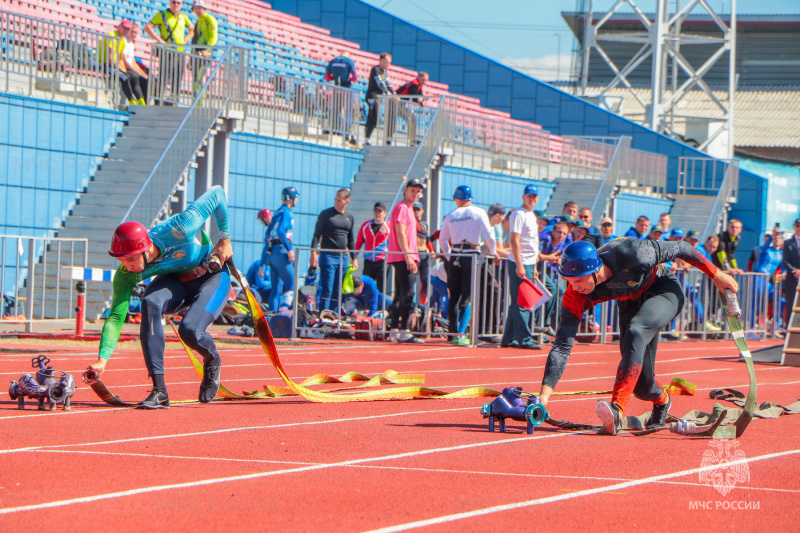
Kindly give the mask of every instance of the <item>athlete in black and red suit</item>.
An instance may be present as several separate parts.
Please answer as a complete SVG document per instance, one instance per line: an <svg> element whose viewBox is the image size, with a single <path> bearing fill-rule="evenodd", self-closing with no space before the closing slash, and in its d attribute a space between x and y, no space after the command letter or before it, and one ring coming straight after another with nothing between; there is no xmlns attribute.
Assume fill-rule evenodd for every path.
<svg viewBox="0 0 800 533"><path fill-rule="evenodd" d="M727 289L738 292L738 284L732 277L719 270L688 243L681 241L660 241L621 238L609 242L598 250L585 241L574 242L565 249L559 271L569 284L564 295L557 334L546 364L540 395L541 402L546 404L565 369L583 312L600 302L617 300L619 311L621 361L618 366L611 402L598 401L596 411L603 422L604 433L615 434L620 427L621 416L631 395L655 405L648 426L664 425L671 402L669 396L655 376L655 359L659 332L676 317L683 307L684 298L679 281L663 264L679 258L698 268L711 278L721 292Z"/></svg>

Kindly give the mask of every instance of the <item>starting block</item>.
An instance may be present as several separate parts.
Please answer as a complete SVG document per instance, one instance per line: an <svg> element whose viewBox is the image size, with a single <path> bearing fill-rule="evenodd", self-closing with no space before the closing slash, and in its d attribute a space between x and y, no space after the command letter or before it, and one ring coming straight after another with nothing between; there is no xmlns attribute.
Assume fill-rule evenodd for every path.
<svg viewBox="0 0 800 533"><path fill-rule="evenodd" d="M499 421L500 432L505 432L505 419L510 419L527 422L527 434L532 434L535 427L539 426L550 417L546 409L537 396L523 391L521 387L509 387L504 389L501 394L490 403L483 405L481 412L484 418L489 418L489 431L494 432L495 420Z"/></svg>

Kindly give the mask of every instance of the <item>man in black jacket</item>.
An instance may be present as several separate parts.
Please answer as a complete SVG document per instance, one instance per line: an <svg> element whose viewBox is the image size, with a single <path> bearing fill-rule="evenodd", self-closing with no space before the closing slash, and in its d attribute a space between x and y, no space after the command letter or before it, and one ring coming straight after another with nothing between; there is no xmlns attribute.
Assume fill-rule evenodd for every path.
<svg viewBox="0 0 800 533"><path fill-rule="evenodd" d="M727 231L723 231L719 236L719 246L717 252L712 257L712 261L717 267L722 269L733 275L742 274L742 270L738 268L735 256L735 253L741 241L742 223L737 219L731 219L728 224Z"/></svg>
<svg viewBox="0 0 800 533"><path fill-rule="evenodd" d="M784 310L784 327L788 327L788 322L795 297L798 283L798 278L800 278L800 217L794 223L794 235L785 240L783 250L783 260L781 266L786 276L783 284L786 303Z"/></svg>
<svg viewBox="0 0 800 533"><path fill-rule="evenodd" d="M376 97L382 95L395 94L388 80L388 69L392 61L392 55L386 52L382 52L379 57L379 63L371 69L369 77L368 86L365 98L368 108L368 113L365 130L366 145L371 145L370 138L377 124L379 109L379 102Z"/></svg>
<svg viewBox="0 0 800 533"><path fill-rule="evenodd" d="M319 310L331 309L337 311L339 306L339 296L344 275L348 268L348 254L352 259L353 268L358 269L356 250L354 244L354 218L352 214L346 212L346 207L350 201L350 192L346 189L340 189L336 194L334 207L322 211L318 217L311 245L313 249L320 248L324 250L349 250L350 254L333 251L322 251L318 260L316 251L312 251L309 267L320 266L320 289Z"/></svg>

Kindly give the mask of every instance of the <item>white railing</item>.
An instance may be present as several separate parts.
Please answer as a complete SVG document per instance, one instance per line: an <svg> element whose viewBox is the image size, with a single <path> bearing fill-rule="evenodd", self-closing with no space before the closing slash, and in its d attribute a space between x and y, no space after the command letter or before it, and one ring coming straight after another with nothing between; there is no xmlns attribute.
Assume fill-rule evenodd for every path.
<svg viewBox="0 0 800 533"><path fill-rule="evenodd" d="M109 49L119 50L119 38L6 11L0 11L0 45L2 49L0 56L0 90L7 93L17 93L24 96L60 100L75 104L89 104L97 107L117 109L120 104L121 93L118 68Z"/></svg>
<svg viewBox="0 0 800 533"><path fill-rule="evenodd" d="M327 140L329 145L345 147L347 143L354 146L358 143L362 116L361 93L355 90L252 68L247 68L247 119L243 123L243 130L260 135L281 138L292 138L307 142L323 143Z"/></svg>
<svg viewBox="0 0 800 533"><path fill-rule="evenodd" d="M33 321L71 319L75 317L76 292L71 279L61 278L61 267L86 267L88 260L88 239L70 239L50 237L35 237L12 235L0 235L0 290L2 297L0 304L0 316L3 320L24 323L26 331L31 332Z"/></svg>
<svg viewBox="0 0 800 533"><path fill-rule="evenodd" d="M150 226L169 215L173 196L177 190L188 182L190 168L208 136L219 118L244 108L245 90L244 76L248 58L248 50L228 46L218 60L211 60L203 86L192 90L193 100L183 119L176 127L175 133L167 143L161 155L149 173L139 192L120 221L135 220ZM154 65L157 69L162 67L168 69L163 72L157 70L159 77L171 75L171 68L183 62L187 53L162 45L155 45L153 55L160 58ZM238 118L245 116L243 112Z"/></svg>
<svg viewBox="0 0 800 533"><path fill-rule="evenodd" d="M707 222L702 234L700 242L704 243L709 236L717 233L720 229L731 203L735 202L738 191L738 162L732 160L727 166L725 173Z"/></svg>

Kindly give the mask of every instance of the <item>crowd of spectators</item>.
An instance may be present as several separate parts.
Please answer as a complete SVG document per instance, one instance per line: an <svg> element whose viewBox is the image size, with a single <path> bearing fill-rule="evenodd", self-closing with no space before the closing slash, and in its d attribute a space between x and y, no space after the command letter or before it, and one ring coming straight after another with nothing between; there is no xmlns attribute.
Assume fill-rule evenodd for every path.
<svg viewBox="0 0 800 533"><path fill-rule="evenodd" d="M597 228L591 209L568 201L554 217L536 208L539 198L537 185L529 184L522 191L520 207L509 209L497 202L485 210L474 205L471 188L462 184L452 193L456 208L442 218L441 229L431 234L424 217L425 209L420 200L425 186L418 180L409 180L402 198L388 214L384 202L374 204L373 218L358 224L346 209L351 196L347 189L338 190L332 207L320 212L315 227L306 283L316 283L315 306L339 314L388 315L389 341L423 343L408 324L416 307L428 308L446 321L445 327L454 345L466 345L473 312L477 312L478 331L491 333L504 348L540 349L535 339L553 336L564 285L559 283L558 264L566 246L581 239L599 247L616 238L613 219L604 215ZM273 213L264 208L257 216L266 229L264 253L248 269L248 279L272 310L290 307L294 288L293 274L295 257L291 243L292 213L300 194L290 186L283 191L283 204ZM777 226L752 252L747 271L765 274L746 286L754 298L781 298L778 282L784 278L784 293L793 295L800 275L800 218L793 237L785 241ZM724 231L699 242L700 232L672 226L669 213L663 213L654 226L646 216L640 216L622 237L668 241L684 240L723 270L735 275L742 273L733 257L741 240L742 222L733 218ZM721 330L722 306L711 285L688 276L691 266L679 259L666 265L682 279L688 300L694 308L694 323L683 329L714 334ZM552 296L532 320L532 312L517 304L519 286L539 281ZM750 320L778 320L777 327L785 327L790 305L780 304L785 316L772 317L771 308L758 311L764 316L750 316ZM676 339L685 337L675 322L662 335ZM589 310L589 321L599 322L600 307ZM480 293L481 309L471 308L476 288ZM363 253L363 269L358 272L358 255ZM510 301L502 301L507 287ZM391 282L393 297L386 295ZM477 283L472 272L478 267Z"/></svg>

